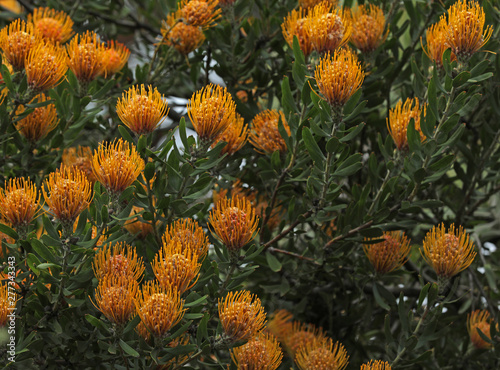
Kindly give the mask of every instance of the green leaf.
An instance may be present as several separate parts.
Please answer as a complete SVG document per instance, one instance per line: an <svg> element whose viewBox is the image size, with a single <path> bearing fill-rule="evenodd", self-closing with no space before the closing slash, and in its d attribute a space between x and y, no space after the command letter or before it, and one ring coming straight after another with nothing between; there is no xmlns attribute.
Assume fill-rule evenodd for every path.
<svg viewBox="0 0 500 370"><path fill-rule="evenodd" d="M36 239L31 239L30 242L31 245L34 250L35 251L43 258L48 261L54 263L58 263L58 260L56 256L43 244L38 240Z"/></svg>
<svg viewBox="0 0 500 370"><path fill-rule="evenodd" d="M445 156L438 161L432 164L429 168L432 171L437 171L441 170L450 166L455 159L455 155L454 154L450 154L450 155Z"/></svg>
<svg viewBox="0 0 500 370"><path fill-rule="evenodd" d="M377 284L373 284L373 286L372 287L375 300L382 308L388 311L390 311L390 306L384 301L379 292L377 286ZM387 319L387 316L386 317Z"/></svg>
<svg viewBox="0 0 500 370"><path fill-rule="evenodd" d="M181 117L178 128L179 135L181 139L181 141L185 149L189 148L189 144L186 131L186 125L185 118L183 117Z"/></svg>
<svg viewBox="0 0 500 370"><path fill-rule="evenodd" d="M205 313L202 319L201 319L197 329L197 334L196 336L198 345L200 346L203 340L208 339L208 331L207 327L210 317L209 313Z"/></svg>
<svg viewBox="0 0 500 370"><path fill-rule="evenodd" d="M0 232L2 232L8 236L16 240L19 238L19 237L16 231L4 224L0 223Z"/></svg>
<svg viewBox="0 0 500 370"><path fill-rule="evenodd" d="M469 79L471 75L471 73L467 71L463 71L457 76L453 79L453 87L457 88L465 84Z"/></svg>
<svg viewBox="0 0 500 370"><path fill-rule="evenodd" d="M419 295L418 303L417 305L417 309L420 309L427 294L431 285L430 283L427 283L422 289Z"/></svg>
<svg viewBox="0 0 500 370"><path fill-rule="evenodd" d="M472 78L469 79L469 82L475 83L483 81L492 77L493 75L493 73L491 72L487 72L489 73L482 74L476 77Z"/></svg>
<svg viewBox="0 0 500 370"><path fill-rule="evenodd" d="M292 76L294 80L298 87L302 90L306 80L306 73L305 58L300 48L300 45L298 41L297 36L294 35L293 40L293 52L295 61L293 62L292 69Z"/></svg>
<svg viewBox="0 0 500 370"><path fill-rule="evenodd" d="M120 339L119 343L121 348L129 355L133 357L139 357L139 353L130 346L125 342L121 339Z"/></svg>
<svg viewBox="0 0 500 370"><path fill-rule="evenodd" d="M122 125L120 125L119 124L118 129L121 135L124 140L130 143L135 143L134 139L132 137L128 131L128 130L129 129Z"/></svg>
<svg viewBox="0 0 500 370"><path fill-rule="evenodd" d="M277 272L281 271L282 267L282 265L276 257L269 252L267 252L266 255L266 259L269 266L272 271Z"/></svg>
<svg viewBox="0 0 500 370"><path fill-rule="evenodd" d="M404 295L402 291L399 296L398 311L399 318L400 320L402 333L407 333L409 329L408 312L406 305L404 301Z"/></svg>
<svg viewBox="0 0 500 370"><path fill-rule="evenodd" d="M89 314L87 314L86 313L85 318L89 323L95 327L104 331L108 331L108 327L100 320L93 316Z"/></svg>
<svg viewBox="0 0 500 370"><path fill-rule="evenodd" d="M282 105L283 109L286 114L293 113L298 113L298 110L295 104L292 94L288 77L285 77L282 82L281 86L282 96Z"/></svg>
<svg viewBox="0 0 500 370"><path fill-rule="evenodd" d="M350 140L357 136L363 129L364 128L366 124L364 122L360 124L353 127L348 130L346 135L339 139L340 142L345 142Z"/></svg>
<svg viewBox="0 0 500 370"><path fill-rule="evenodd" d="M357 105L361 97L362 91L362 89L358 89L349 99L346 103L343 108L343 114L347 116L348 115L349 115L353 112Z"/></svg>
<svg viewBox="0 0 500 370"><path fill-rule="evenodd" d="M311 132L308 127L304 127L302 131L302 136L305 145L312 159L319 168L323 168L323 164L326 160L326 158L319 147L314 138Z"/></svg>
<svg viewBox="0 0 500 370"><path fill-rule="evenodd" d="M362 166L361 160L362 156L360 153L356 153L351 156L341 163L337 170L334 172L333 176L342 177L346 177L351 175L357 172Z"/></svg>
<svg viewBox="0 0 500 370"><path fill-rule="evenodd" d="M437 98L437 94L435 78L437 78L435 74L431 79L428 85L428 99L429 107L436 120L440 117L438 113Z"/></svg>

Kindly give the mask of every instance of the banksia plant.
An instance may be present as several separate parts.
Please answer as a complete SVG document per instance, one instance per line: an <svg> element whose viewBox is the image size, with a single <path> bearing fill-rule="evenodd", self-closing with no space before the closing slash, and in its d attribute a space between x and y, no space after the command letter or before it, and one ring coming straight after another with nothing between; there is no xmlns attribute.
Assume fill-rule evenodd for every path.
<svg viewBox="0 0 500 370"><path fill-rule="evenodd" d="M233 348L231 351L231 357L239 370L276 370L281 363L283 354L278 342L272 335L261 333L260 334L252 338L245 344L241 346Z"/></svg>
<svg viewBox="0 0 500 370"><path fill-rule="evenodd" d="M179 5L180 14L185 23L189 25L206 29L213 26L220 15L222 9L216 9L218 2L217 0L182 0Z"/></svg>
<svg viewBox="0 0 500 370"><path fill-rule="evenodd" d="M469 335L471 341L475 348L480 349L489 349L493 347L492 343L490 343L483 339L479 333L479 330L488 338L491 340L490 328L492 324L492 318L490 317L490 313L486 310L476 310L468 314L467 319L467 328Z"/></svg>
<svg viewBox="0 0 500 370"><path fill-rule="evenodd" d="M278 126L280 120L288 135L291 134L289 126L282 111L272 110L265 110L255 116L252 121L249 136L249 140L258 152L265 154L271 154L275 151L286 152L287 148L286 143L280 134Z"/></svg>
<svg viewBox="0 0 500 370"><path fill-rule="evenodd" d="M74 24L69 15L64 12L45 7L41 7L33 9L33 13L28 15L28 23L32 23L36 32L40 34L45 39L55 43L63 43L70 39L74 32L72 28Z"/></svg>
<svg viewBox="0 0 500 370"><path fill-rule="evenodd" d="M145 267L141 256L138 258L134 247L121 242L114 245L115 246L106 245L95 255L92 266L95 275L98 280L102 280L106 276L115 276L120 277L122 276L135 281L140 281L145 270Z"/></svg>
<svg viewBox="0 0 500 370"><path fill-rule="evenodd" d="M64 149L62 156L62 162L65 166L70 167L75 167L82 171L90 182L93 184L96 182L96 178L92 170L92 149L88 146L80 146L76 147L72 147Z"/></svg>
<svg viewBox="0 0 500 370"><path fill-rule="evenodd" d="M85 90L88 84L98 76L104 73L107 63L108 54L106 52L106 46L98 40L96 33L92 31L87 31L86 33L75 36L66 47L69 58L67 64Z"/></svg>
<svg viewBox="0 0 500 370"><path fill-rule="evenodd" d="M248 134L248 127L244 123L243 117L237 113L236 113L232 123L228 126L226 130L219 135L213 145L214 146L219 142L226 142L226 146L222 149L221 154L226 154L231 155L235 153L242 148L245 144L247 140Z"/></svg>
<svg viewBox="0 0 500 370"><path fill-rule="evenodd" d="M389 116L386 121L388 130L396 146L399 151L406 151L408 148L407 130L411 119L413 119L415 130L420 134L420 138L422 141L426 138L421 129L421 118L422 110L426 115L426 103L422 107L417 97L413 98L414 99L407 98L404 104L401 99L395 107L389 111Z"/></svg>
<svg viewBox="0 0 500 370"><path fill-rule="evenodd" d="M125 325L135 314L135 299L137 296L139 287L138 282L125 275L113 275L109 274L103 276L100 280L95 295L95 305L98 310L102 312L109 321L118 325Z"/></svg>
<svg viewBox="0 0 500 370"><path fill-rule="evenodd" d="M297 10L292 10L285 18L281 26L284 39L291 48L293 47L293 42L294 36L297 38L300 48L305 57L309 56L313 49L311 40L307 31L306 25L308 21L307 16L308 10L301 7Z"/></svg>
<svg viewBox="0 0 500 370"><path fill-rule="evenodd" d="M199 260L202 261L208 253L209 241L208 237L199 225L197 221L190 218L186 218L184 219L179 219L175 221L167 227L162 239L163 246L167 246L173 243L173 244L180 243L184 251L191 250L193 255L197 255Z"/></svg>
<svg viewBox="0 0 500 370"><path fill-rule="evenodd" d="M29 51L25 64L26 74L29 88L34 92L41 92L52 88L62 82L68 69L67 62L67 56L64 50L60 46L42 42L38 42Z"/></svg>
<svg viewBox="0 0 500 370"><path fill-rule="evenodd" d="M104 72L105 76L110 76L120 71L124 67L128 60L130 56L130 50L123 44L112 40L107 42L106 48L104 52L104 59L106 63L104 68Z"/></svg>
<svg viewBox="0 0 500 370"><path fill-rule="evenodd" d="M0 48L3 52L3 56L10 64L14 70L19 71L24 69L26 58L33 47L40 40L34 29L33 24L27 23L20 19L16 19L7 26L4 27L0 32Z"/></svg>
<svg viewBox="0 0 500 370"><path fill-rule="evenodd" d="M142 291L135 300L136 308L137 312L146 328L157 338L162 338L168 335L169 330L181 320L185 313L184 304L184 300L180 300L180 294L175 288L164 288L156 282L149 281L142 286Z"/></svg>
<svg viewBox="0 0 500 370"><path fill-rule="evenodd" d="M55 104L52 103L35 109L25 117L16 122L15 126L19 133L27 139L32 145L43 138L57 126L58 122ZM30 104L37 103L42 103L47 101L47 97L43 94L40 94L31 101ZM25 110L25 106L20 106L15 113L20 116Z"/></svg>
<svg viewBox="0 0 500 370"><path fill-rule="evenodd" d="M445 50L451 48L447 41L448 26L445 18L443 17L435 24L430 26L426 31L426 45L422 47L424 51L430 60L436 63L437 68L443 68L443 62L442 58ZM456 56L452 51L451 56L451 60L456 60Z"/></svg>
<svg viewBox="0 0 500 370"><path fill-rule="evenodd" d="M118 100L116 108L120 120L133 132L137 135L148 134L152 133L163 119L168 113L167 103L164 102L164 98L156 89L149 85L147 86L141 85L140 87L134 86L122 94L122 98Z"/></svg>
<svg viewBox="0 0 500 370"><path fill-rule="evenodd" d="M352 32L350 36L350 41L353 45L364 53L371 53L384 42L388 34L388 29L384 32L386 25L385 17L382 9L376 5L371 4L367 5L361 5L353 10L352 15Z"/></svg>
<svg viewBox="0 0 500 370"><path fill-rule="evenodd" d="M410 241L405 234L405 233L397 231L393 231L391 232L384 232L380 239L384 239L383 241L373 244L367 244L366 242L376 239L365 238L365 243L363 245L363 249L370 262L378 274L385 274L400 268L406 261L411 248Z"/></svg>
<svg viewBox="0 0 500 370"><path fill-rule="evenodd" d="M202 45L205 40L205 37L203 31L200 27L187 24L181 21L177 17L179 12L175 12L167 17L166 22L163 22L161 29L163 43L176 49L181 55L186 56Z"/></svg>
<svg viewBox="0 0 500 370"><path fill-rule="evenodd" d="M378 360L370 360L370 362L361 365L360 370L392 370L392 368L390 364L386 361Z"/></svg>
<svg viewBox="0 0 500 370"><path fill-rule="evenodd" d="M341 370L347 367L349 357L344 347L341 343L337 342L334 344L332 338L326 338L328 339L316 340L308 343L299 349L295 358L295 362L300 370L325 369L330 369Z"/></svg>

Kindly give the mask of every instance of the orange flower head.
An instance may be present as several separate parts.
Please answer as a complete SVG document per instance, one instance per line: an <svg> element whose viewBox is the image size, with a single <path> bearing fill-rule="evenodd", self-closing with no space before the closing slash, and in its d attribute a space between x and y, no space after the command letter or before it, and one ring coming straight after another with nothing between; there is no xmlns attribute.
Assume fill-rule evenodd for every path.
<svg viewBox="0 0 500 370"><path fill-rule="evenodd" d="M291 331L292 325L293 314L285 309L281 309L274 312L271 317L266 326L265 330L270 333L277 338L279 342L284 343L287 336Z"/></svg>
<svg viewBox="0 0 500 370"><path fill-rule="evenodd" d="M141 256L139 259L134 248L122 242L120 242L112 247L108 245L102 248L94 257L93 266L94 273L98 280L102 280L106 276L110 276L125 277L136 282L140 280L145 270L145 267Z"/></svg>
<svg viewBox="0 0 500 370"><path fill-rule="evenodd" d="M342 370L347 366L349 357L343 345L338 342L334 344L332 338L326 338L328 339L316 340L308 343L299 350L296 356L295 361L300 370L319 369L329 369Z"/></svg>
<svg viewBox="0 0 500 370"><path fill-rule="evenodd" d="M290 356L290 357L294 358L300 349L308 344L312 343L316 341L325 340L326 336L322 328L318 328L311 324L303 323L299 321L293 321L292 323L287 325L282 334L284 338L283 342L286 349Z"/></svg>
<svg viewBox="0 0 500 370"><path fill-rule="evenodd" d="M153 225L147 221L143 221L137 217L136 219L130 219L126 221L124 226L130 234L135 235L140 238L143 239L153 232ZM130 215L131 216L135 215L144 210L144 208L133 206Z"/></svg>
<svg viewBox="0 0 500 370"><path fill-rule="evenodd" d="M132 131L137 135L148 134L153 132L162 120L168 113L167 103L165 103L163 95L159 93L157 89L149 85L147 86L142 85L139 87L134 86L122 94L122 98L118 100L116 108L120 120Z"/></svg>
<svg viewBox="0 0 500 370"><path fill-rule="evenodd" d="M332 8L333 8L337 7L338 3L338 0L299 0L298 5L299 3L299 7L305 8L309 8L311 9L323 2L329 3Z"/></svg>
<svg viewBox="0 0 500 370"><path fill-rule="evenodd" d="M365 75L360 63L354 53L348 49L341 49L334 52L332 56L328 53L320 60L320 64L315 68L315 78L319 89L321 93L332 107L340 108L344 106L349 99L361 86L364 80Z"/></svg>
<svg viewBox="0 0 500 370"><path fill-rule="evenodd" d="M3 52L3 56L12 66L14 70L19 71L24 69L26 57L33 46L37 43L38 39L32 24L24 21L20 19L16 19L7 26L4 27L0 32L0 47Z"/></svg>
<svg viewBox="0 0 500 370"><path fill-rule="evenodd" d="M293 46L293 42L294 36L296 36L301 50L305 57L309 56L313 49L312 43L308 34L306 25L308 21L307 14L308 10L301 7L297 10L292 10L285 18L281 26L283 35L285 40L291 49Z"/></svg>
<svg viewBox="0 0 500 370"><path fill-rule="evenodd" d="M45 187L41 187L46 203L50 210L59 221L72 226L79 214L84 210L88 208L92 198L92 187L90 182L86 177L83 172L75 168L63 166L61 168L49 174L49 178L45 181Z"/></svg>
<svg viewBox="0 0 500 370"><path fill-rule="evenodd" d="M106 62L104 69L104 73L106 76L110 76L120 71L124 67L128 60L130 55L130 50L123 44L112 40L107 42L107 46L105 50L105 54L104 59Z"/></svg>
<svg viewBox="0 0 500 370"><path fill-rule="evenodd" d="M183 251L192 250L193 255L197 255L198 260L202 261L206 256L208 252L209 241L208 237L199 225L197 221L190 218L176 220L174 223L168 226L162 238L162 242L165 247L171 244L180 243Z"/></svg>
<svg viewBox="0 0 500 370"><path fill-rule="evenodd" d="M439 227L435 226L427 233L423 242L423 256L426 261L435 271L439 278L448 279L452 277L467 268L473 261L476 255L474 248L474 243L470 240L469 236L460 225L457 231L453 223L447 231L443 223Z"/></svg>
<svg viewBox="0 0 500 370"><path fill-rule="evenodd" d="M243 117L236 112L232 122L222 134L217 137L216 141L212 146L214 147L217 143L222 141L227 143L225 147L222 150L221 154L226 154L231 155L235 153L242 148L245 144L247 140L248 134L248 129L244 122Z"/></svg>
<svg viewBox="0 0 500 370"><path fill-rule="evenodd" d="M193 94L187 105L188 115L194 128L202 142L211 144L223 132L224 132L231 123L235 114L235 103L226 88L217 85L210 84Z"/></svg>
<svg viewBox="0 0 500 370"><path fill-rule="evenodd" d="M215 236L226 246L229 251L236 252L255 238L258 227L259 217L255 215L255 210L250 201L243 197L234 197L230 199L221 199L214 209L210 212L209 221L213 229L211 232Z"/></svg>
<svg viewBox="0 0 500 370"><path fill-rule="evenodd" d="M183 0L179 6L181 16L184 22L189 25L202 28L207 29L215 25L216 20L220 17L221 9L215 9L218 4L218 0Z"/></svg>
<svg viewBox="0 0 500 370"><path fill-rule="evenodd" d="M23 8L21 6L18 1L14 0L0 0L0 6L13 13L18 14L22 13L23 12Z"/></svg>
<svg viewBox="0 0 500 370"><path fill-rule="evenodd" d="M341 8L338 8L331 13L332 5L327 2L322 2L313 8L307 19L305 26L308 36L314 50L321 54L328 52L333 52L345 44L349 40L352 30L351 22Z"/></svg>
<svg viewBox="0 0 500 370"><path fill-rule="evenodd" d="M285 152L287 149L286 143L282 137L278 128L280 119L288 135L292 135L289 126L282 111L272 110L264 110L256 115L253 120L251 130L249 134L249 140L258 152L265 154L271 154L275 151Z"/></svg>
<svg viewBox="0 0 500 370"><path fill-rule="evenodd" d="M383 10L379 7L370 3L369 6L361 5L353 11L352 18L352 33L349 40L360 50L364 53L369 53L373 51L384 42L388 34L388 30L384 33L386 22Z"/></svg>
<svg viewBox="0 0 500 370"><path fill-rule="evenodd" d="M13 313L14 311L12 310L15 306L17 299L16 292L11 290L9 291L9 284L0 284L0 328L7 326L8 319L8 315ZM14 297L14 300L11 299ZM11 295L14 294L14 296Z"/></svg>
<svg viewBox="0 0 500 370"><path fill-rule="evenodd" d="M260 334L250 339L246 344L232 349L231 352L231 358L237 366L238 370L275 370L278 368L282 361L283 354L279 344L275 337L266 333L260 333Z"/></svg>
<svg viewBox="0 0 500 370"><path fill-rule="evenodd" d="M493 347L493 345L482 338L479 334L478 330L480 330L485 336L491 340L490 327L492 323L492 318L490 317L490 313L486 310L476 310L467 315L467 329L472 343L476 348L481 349L489 349ZM498 331L498 324L497 329Z"/></svg>
<svg viewBox="0 0 500 370"><path fill-rule="evenodd" d="M382 238L384 241L374 244L363 244L363 250L378 274L384 274L395 270L402 266L406 261L411 248L410 241L404 233L397 231L393 231L391 232L384 232ZM366 242L375 239L365 238Z"/></svg>
<svg viewBox="0 0 500 370"><path fill-rule="evenodd" d="M67 46L67 52L69 57L68 64L69 67L80 83L87 83L93 80L104 72L108 63L107 61L108 55L106 51L106 46L97 39L97 35L92 31L87 31L86 33L75 36L69 43Z"/></svg>
<svg viewBox="0 0 500 370"><path fill-rule="evenodd" d="M115 324L122 325L128 322L131 318L135 316L135 304L134 302L137 295L139 286L137 282L124 275L108 275L110 274L104 276L99 282L95 295L96 302L95 307L104 314L107 319Z"/></svg>
<svg viewBox="0 0 500 370"><path fill-rule="evenodd" d="M446 41L457 58L463 61L467 61L470 57L484 46L490 38L493 32L493 27L487 26L483 33L485 21L485 14L483 8L475 1L459 0L448 9L448 24L446 37Z"/></svg>
<svg viewBox="0 0 500 370"><path fill-rule="evenodd" d="M260 300L256 295L252 295L249 291L243 290L236 292L229 292L224 299L219 298L218 303L218 309L220 321L226 337L233 342L241 341L245 341L255 336L263 330L265 326L266 316Z"/></svg>
<svg viewBox="0 0 500 370"><path fill-rule="evenodd" d="M392 370L392 368L390 364L386 361L378 360L370 360L370 362L365 364L362 364L360 370Z"/></svg>
<svg viewBox="0 0 500 370"><path fill-rule="evenodd" d="M201 28L197 26L190 25L178 20L177 12L167 17L167 21L162 24L161 32L163 37L164 44L175 48L180 54L185 56L192 52L202 45L205 40L204 34Z"/></svg>
<svg viewBox="0 0 500 370"><path fill-rule="evenodd" d="M98 150L95 151L92 160L92 166L93 172L98 181L110 192L114 194L120 194L137 179L140 173L144 170L145 164L144 160L141 158L134 145L124 141L121 138L112 142L100 143Z"/></svg>
<svg viewBox="0 0 500 370"><path fill-rule="evenodd" d="M7 182L6 180L4 189L0 189L0 213L4 219L8 221L13 228L26 228L36 216L40 209L40 195L37 190L35 184L32 183L30 179L20 178L12 178Z"/></svg>
<svg viewBox="0 0 500 370"><path fill-rule="evenodd" d="M425 116L426 112L426 103L421 107L418 99L416 97L412 99L408 98L403 105L402 99L397 103L395 107L389 111L389 117L387 120L387 128L398 150L408 150L407 131L408 125L413 117L414 120L415 130L419 133L422 141L426 138L421 129L420 121L422 109Z"/></svg>
<svg viewBox="0 0 500 370"><path fill-rule="evenodd" d="M52 103L45 106L35 108L32 113L29 114L15 123L16 128L29 142L34 143L45 137L45 136L57 126L58 122L55 104ZM48 101L44 94L41 94L31 100L30 104ZM15 113L18 115L22 114L25 110L24 106L20 106Z"/></svg>
<svg viewBox="0 0 500 370"><path fill-rule="evenodd" d="M75 167L84 173L87 178L93 185L96 181L95 177L92 170L92 151L90 147L86 146L78 146L64 149L62 157L62 163L66 166L71 167Z"/></svg>
<svg viewBox="0 0 500 370"><path fill-rule="evenodd" d="M53 9L45 7L33 9L33 14L28 14L28 22L33 24L36 31L45 39L53 43L63 43L70 39L74 32L72 28L74 24L69 15L62 11L57 11Z"/></svg>
<svg viewBox="0 0 500 370"><path fill-rule="evenodd" d="M445 18L442 16L439 22L429 27L426 31L426 47L422 47L424 51L431 61L434 61L439 68L443 68L443 63L442 58L444 53L446 49L451 48L447 41L447 36L448 26ZM456 56L452 51L451 56L451 60L456 60Z"/></svg>
<svg viewBox="0 0 500 370"><path fill-rule="evenodd" d="M180 293L174 288L169 287L167 288L163 287L156 282L150 281L143 285L142 292L135 300L136 308L142 322L153 335L158 338L162 338L168 335L168 331L181 320L185 313L184 302L180 297Z"/></svg>
<svg viewBox="0 0 500 370"><path fill-rule="evenodd" d="M53 88L63 81L65 75L68 69L67 62L67 56L63 48L58 45L55 45L50 43L38 42L30 50L27 57L25 66L28 85L33 91L38 92L44 91Z"/></svg>

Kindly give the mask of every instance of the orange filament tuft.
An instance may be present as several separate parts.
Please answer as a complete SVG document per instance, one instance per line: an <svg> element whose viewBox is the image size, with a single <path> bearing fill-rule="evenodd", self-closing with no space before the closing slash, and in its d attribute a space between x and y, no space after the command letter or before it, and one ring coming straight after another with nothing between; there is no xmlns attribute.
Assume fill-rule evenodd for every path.
<svg viewBox="0 0 500 370"><path fill-rule="evenodd" d="M411 119L413 118L415 130L420 134L420 138L423 142L426 136L422 133L420 120L422 111L423 109L425 117L426 111L426 103L421 108L418 98L414 98L412 99L408 98L403 105L401 100L397 103L395 107L389 111L389 117L387 120L387 128L395 143L398 150L408 150L407 129Z"/></svg>
<svg viewBox="0 0 500 370"><path fill-rule="evenodd" d="M29 114L15 123L16 128L29 142L34 143L40 140L56 127L58 123L55 104L51 103L51 104L36 108ZM40 94L31 101L30 104L46 102L47 98L44 94ZM20 116L25 110L25 106L20 106L15 113Z"/></svg>
<svg viewBox="0 0 500 370"><path fill-rule="evenodd" d="M252 125L249 137L249 141L255 148L258 151L265 154L271 154L275 151L285 152L287 149L286 143L279 131L279 121L281 121L288 135L292 135L289 126L282 111L272 110L265 110L256 115L252 121Z"/></svg>
<svg viewBox="0 0 500 370"><path fill-rule="evenodd" d="M410 242L404 233L397 231L391 232L384 232L382 238L384 241L374 244L363 244L364 251L370 262L378 274L384 274L395 270L401 267L406 261L411 248ZM379 238L370 239L365 237L365 242Z"/></svg>
<svg viewBox="0 0 500 370"><path fill-rule="evenodd" d="M33 14L28 14L28 22L33 24L36 31L45 39L53 43L63 43L70 39L74 32L72 28L74 23L69 16L63 11L57 11L53 9L45 7L33 9Z"/></svg>

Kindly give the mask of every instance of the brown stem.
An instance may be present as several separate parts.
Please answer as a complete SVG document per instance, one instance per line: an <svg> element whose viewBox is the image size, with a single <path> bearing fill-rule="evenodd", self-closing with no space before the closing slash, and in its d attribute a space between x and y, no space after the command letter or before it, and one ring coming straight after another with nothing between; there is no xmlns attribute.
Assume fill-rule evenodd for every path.
<svg viewBox="0 0 500 370"><path fill-rule="evenodd" d="M283 254L306 261L312 263L316 265L321 265L321 264L314 260L314 259L300 255L295 253L280 249L272 247L271 247L267 250L271 253L278 253Z"/></svg>
<svg viewBox="0 0 500 370"><path fill-rule="evenodd" d="M311 209L298 217L296 221L292 223L289 227L276 236L271 240L264 244L263 249L263 251L266 251L271 245L280 240L293 230L297 225L303 222L301 219L303 218L306 219L314 213Z"/></svg>

